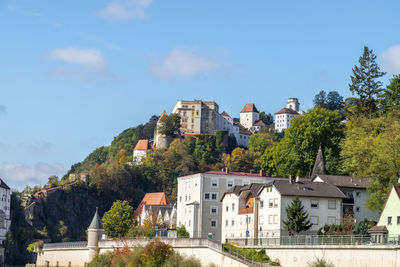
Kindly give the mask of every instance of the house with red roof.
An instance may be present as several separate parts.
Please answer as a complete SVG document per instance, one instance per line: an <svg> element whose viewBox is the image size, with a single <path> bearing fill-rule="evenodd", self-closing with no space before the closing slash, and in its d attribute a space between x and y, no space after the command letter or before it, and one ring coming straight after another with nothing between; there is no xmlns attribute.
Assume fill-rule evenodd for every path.
<svg viewBox="0 0 400 267"><path fill-rule="evenodd" d="M155 223L163 224L171 228L176 226L176 208L170 202L168 198L164 192L157 192L153 193L146 193L138 207L134 212L134 216L136 217L139 224L143 224L144 220L151 219Z"/></svg>
<svg viewBox="0 0 400 267"><path fill-rule="evenodd" d="M150 148L149 140L145 139L142 139L138 141L133 151L133 163L135 164L139 164L146 155L147 150L151 149Z"/></svg>

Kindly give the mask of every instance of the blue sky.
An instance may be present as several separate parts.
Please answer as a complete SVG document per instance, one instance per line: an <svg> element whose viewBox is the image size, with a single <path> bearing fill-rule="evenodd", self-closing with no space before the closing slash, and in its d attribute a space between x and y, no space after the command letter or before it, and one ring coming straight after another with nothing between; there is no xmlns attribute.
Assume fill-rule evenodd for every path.
<svg viewBox="0 0 400 267"><path fill-rule="evenodd" d="M13 188L22 189L25 185L44 184L51 174L63 175L71 164L82 160L96 147L109 144L116 135L125 129L147 121L152 114L160 114L165 108L169 113L178 99L193 99L214 100L232 116L237 116L245 103L254 102L259 110L273 113L283 107L287 98L298 97L303 110L310 108L315 94L320 90L336 90L345 97L349 97L348 86L352 67L356 64L364 45L368 45L377 55L381 67L390 73L384 79L385 84L392 74L400 72L399 3L395 1L218 1L105 0L88 1L0 0L0 138L0 176Z"/></svg>

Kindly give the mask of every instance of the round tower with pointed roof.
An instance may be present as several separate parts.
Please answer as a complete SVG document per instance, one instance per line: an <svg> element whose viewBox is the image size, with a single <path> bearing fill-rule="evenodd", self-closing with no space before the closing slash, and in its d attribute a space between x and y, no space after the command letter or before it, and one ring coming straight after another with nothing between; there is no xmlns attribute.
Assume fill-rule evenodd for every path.
<svg viewBox="0 0 400 267"><path fill-rule="evenodd" d="M89 261L90 261L96 256L98 249L98 240L101 239L102 234L104 234L104 230L101 223L100 217L98 213L98 209L96 206L96 211L93 218L91 223L88 228L88 243L89 257Z"/></svg>

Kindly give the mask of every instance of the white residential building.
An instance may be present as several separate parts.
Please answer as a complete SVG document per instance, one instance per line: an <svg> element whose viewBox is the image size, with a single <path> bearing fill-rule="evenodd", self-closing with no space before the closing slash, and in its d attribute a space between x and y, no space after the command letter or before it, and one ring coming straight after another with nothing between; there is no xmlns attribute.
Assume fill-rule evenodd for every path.
<svg viewBox="0 0 400 267"><path fill-rule="evenodd" d="M360 178L348 176L332 175L323 174L319 174L312 180L315 182L323 182L331 184L339 188L343 192L346 197L343 201L343 216L350 216L357 222L366 219L377 221L379 218L379 211L373 211L367 208L366 203L370 196L370 192L367 192L367 188L369 184L369 178Z"/></svg>
<svg viewBox="0 0 400 267"><path fill-rule="evenodd" d="M11 223L10 211L11 203L10 204L11 193L10 189L6 183L1 179L0 180L0 194L1 198L0 205L0 246L6 239L6 235L8 230L9 230Z"/></svg>
<svg viewBox="0 0 400 267"><path fill-rule="evenodd" d="M277 132L281 132L286 129L290 127L290 123L291 119L295 117L304 113L304 112L299 109L300 104L299 103L297 98L289 98L286 104L286 107L282 109L275 113L275 117L274 123L275 121L275 129Z"/></svg>
<svg viewBox="0 0 400 267"><path fill-rule="evenodd" d="M249 131L243 126L239 123L234 123L233 128L233 135L235 136L238 146L245 147L249 146L248 145L248 143L251 133L250 131Z"/></svg>
<svg viewBox="0 0 400 267"><path fill-rule="evenodd" d="M311 229L301 234L315 234L317 230L326 224L339 224L342 220L342 200L346 196L336 187L327 183L306 182L302 181L295 182L294 177L289 180L275 180L267 184L254 184L232 188L225 193L222 198L222 239L223 243L227 238L245 238L248 232L248 238L261 238L287 236L289 233L285 229L283 221L287 219L286 209L291 203L294 198L298 196L302 203L312 225Z"/></svg>
<svg viewBox="0 0 400 267"><path fill-rule="evenodd" d="M146 139L142 139L138 141L134 149L133 154L133 163L137 165L138 164L140 163L142 159L146 156L147 151L150 147L149 145L149 141Z"/></svg>
<svg viewBox="0 0 400 267"><path fill-rule="evenodd" d="M181 177L178 177L177 200L177 227L184 225L191 237L206 237L210 235L217 241L221 241L221 221L222 215L220 198L228 189L232 188L236 185L246 185L252 183L268 183L276 178L267 177L262 174L250 173L237 173L231 172L227 171L211 171L203 173L199 173Z"/></svg>

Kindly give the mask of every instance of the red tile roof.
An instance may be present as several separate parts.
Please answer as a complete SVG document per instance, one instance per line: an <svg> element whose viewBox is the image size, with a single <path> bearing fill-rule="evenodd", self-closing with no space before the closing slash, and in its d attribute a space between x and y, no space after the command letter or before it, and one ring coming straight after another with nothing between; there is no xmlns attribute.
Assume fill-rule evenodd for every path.
<svg viewBox="0 0 400 267"><path fill-rule="evenodd" d="M254 122L254 126L264 126L264 124L262 120L258 120Z"/></svg>
<svg viewBox="0 0 400 267"><path fill-rule="evenodd" d="M236 172L214 171L208 171L204 173L206 174L223 175L229 175L244 176L261 177L268 177L264 175L260 175L260 173L252 173L240 172Z"/></svg>
<svg viewBox="0 0 400 267"><path fill-rule="evenodd" d="M244 126L239 123L237 124L239 127L239 133L242 134L247 135L251 135L251 132L247 130Z"/></svg>
<svg viewBox="0 0 400 267"><path fill-rule="evenodd" d="M258 112L256 113L260 112L258 111L253 103L248 103L250 104L246 104L242 110L241 113L252 112Z"/></svg>
<svg viewBox="0 0 400 267"><path fill-rule="evenodd" d="M148 150L149 148L149 141L146 139L141 139L143 140L139 140L134 149L135 150Z"/></svg>
<svg viewBox="0 0 400 267"><path fill-rule="evenodd" d="M170 202L168 198L164 192L157 192L153 193L146 193L138 207L135 211L134 215L137 216L141 213L144 205L148 206L151 205L170 205Z"/></svg>
<svg viewBox="0 0 400 267"><path fill-rule="evenodd" d="M225 116L230 117L228 113L224 111L220 114L223 116Z"/></svg>
<svg viewBox="0 0 400 267"><path fill-rule="evenodd" d="M162 118L169 116L168 115L165 110L164 110L162 114L158 120L157 122L160 122Z"/></svg>
<svg viewBox="0 0 400 267"><path fill-rule="evenodd" d="M288 108L282 108L281 110L275 113L276 114L294 114L299 115L299 113L292 109Z"/></svg>

